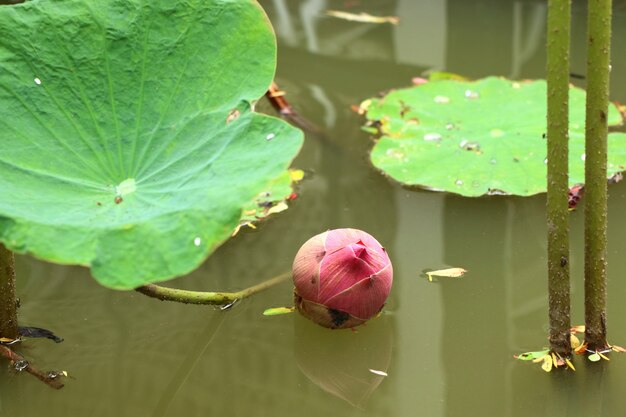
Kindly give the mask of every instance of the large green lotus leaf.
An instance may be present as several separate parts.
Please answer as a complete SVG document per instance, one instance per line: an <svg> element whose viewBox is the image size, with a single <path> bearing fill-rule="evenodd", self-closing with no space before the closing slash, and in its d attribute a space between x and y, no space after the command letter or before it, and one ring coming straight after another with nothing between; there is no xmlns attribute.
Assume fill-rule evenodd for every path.
<svg viewBox="0 0 626 417"><path fill-rule="evenodd" d="M401 183L460 194L466 196L479 196L487 194L509 194L527 196L546 191L547 157L546 130L546 81L516 82L500 78L491 77L472 82L451 80L432 81L415 87L392 91L383 98L367 100L362 105L371 126L376 126L381 136L371 152L371 160L376 167ZM571 87L570 92L570 185L584 182L584 151L585 91ZM624 170L626 165L626 133L610 133L609 138L609 175ZM611 103L608 118L610 124L620 124L623 120L616 106Z"/></svg>
<svg viewBox="0 0 626 417"><path fill-rule="evenodd" d="M49 261L90 266L94 277L105 286L126 289L184 274L196 268L236 228L244 206L285 171L302 144L302 133L279 120L252 112L252 103L265 92L274 75L276 52L274 33L261 8L252 0L35 0L15 6L0 7L0 224L0 241L16 252L29 253Z"/></svg>

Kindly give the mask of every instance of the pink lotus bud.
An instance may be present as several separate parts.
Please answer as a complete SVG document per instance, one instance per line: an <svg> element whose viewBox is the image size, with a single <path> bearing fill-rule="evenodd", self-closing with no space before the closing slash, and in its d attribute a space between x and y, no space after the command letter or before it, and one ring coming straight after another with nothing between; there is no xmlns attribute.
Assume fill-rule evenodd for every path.
<svg viewBox="0 0 626 417"><path fill-rule="evenodd" d="M355 229L336 229L314 236L303 245L296 255L293 265L294 294L296 307L306 317L325 327L334 328L345 328L357 326L378 314L384 305L391 288L393 277L392 265L386 251L375 238L365 232Z"/></svg>

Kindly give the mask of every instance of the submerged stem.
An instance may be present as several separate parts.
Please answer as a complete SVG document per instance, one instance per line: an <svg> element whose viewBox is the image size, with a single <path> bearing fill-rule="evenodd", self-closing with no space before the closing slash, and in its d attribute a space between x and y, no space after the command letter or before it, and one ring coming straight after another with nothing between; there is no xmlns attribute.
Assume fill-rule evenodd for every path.
<svg viewBox="0 0 626 417"><path fill-rule="evenodd" d="M314 124L297 113L286 99L283 93L275 82L273 81L265 95L265 96L275 110L279 112L281 116L289 121L296 126L308 132L318 135L322 135L323 131L320 127Z"/></svg>
<svg viewBox="0 0 626 417"><path fill-rule="evenodd" d="M606 265L607 243L607 125L609 81L611 21L611 0L589 0L588 5L588 47L587 70L588 86L586 110L585 171L585 322L585 340L591 350L602 350L607 347L606 334Z"/></svg>
<svg viewBox="0 0 626 417"><path fill-rule="evenodd" d="M63 387L62 376L56 372L42 372L27 361L20 355L8 347L0 344L0 357L4 357L14 364L21 362L25 365L23 371L27 372L54 389L59 389Z"/></svg>
<svg viewBox="0 0 626 417"><path fill-rule="evenodd" d="M15 281L14 254L10 251L0 244L0 337L14 339L18 339L17 305L17 301L15 289Z"/></svg>
<svg viewBox="0 0 626 417"><path fill-rule="evenodd" d="M173 301L187 304L210 305L224 305L232 303L248 297L285 281L291 276L291 272L286 272L268 280L237 292L209 292L184 290L159 286L160 285L151 284L136 288L136 291L153 298L156 298L163 301Z"/></svg>
<svg viewBox="0 0 626 417"><path fill-rule="evenodd" d="M569 67L570 21L570 0L550 0L548 4L547 79L548 88L547 109L548 170L547 183L548 266L550 341L550 349L564 358L571 356L570 327L570 280L569 255L568 167L568 149Z"/></svg>

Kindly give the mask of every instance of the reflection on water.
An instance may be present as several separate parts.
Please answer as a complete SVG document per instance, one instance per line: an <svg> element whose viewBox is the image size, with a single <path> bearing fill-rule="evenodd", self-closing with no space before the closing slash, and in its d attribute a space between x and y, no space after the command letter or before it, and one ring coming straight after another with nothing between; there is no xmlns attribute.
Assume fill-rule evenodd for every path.
<svg viewBox="0 0 626 417"><path fill-rule="evenodd" d="M625 389L626 357L615 356L611 362L592 367L577 359L577 371L544 375L538 367L512 361L512 354L542 347L547 333L544 197L466 199L454 196L402 189L373 170L367 160L368 136L360 130L361 119L349 107L384 90L409 84L411 78L431 69L452 71L473 77L496 75L533 79L544 75L545 2L529 0L360 0L341 2L326 0L262 0L280 38L278 80L296 110L326 130L325 136L309 135L296 165L308 173L293 208L261 225L258 232L244 231L220 248L199 270L170 284L181 288L237 290L287 270L299 246L311 236L331 228L354 227L367 230L387 247L394 264L394 287L383 317L356 332L324 330L296 315L263 317L264 308L291 304L291 285L281 285L223 312L203 307L163 303L135 293L112 292L97 285L83 268L54 266L21 256L18 266L22 324L49 328L66 340L60 344L38 339L26 342L22 354L42 369L65 369L74 377L61 392L55 392L27 377L0 372L0 415L22 416L219 416L469 416L622 416L621 394ZM624 182L610 188L609 225L609 340L626 344L624 291L626 186ZM582 213L572 214L573 322L582 322ZM379 15L401 15L399 26L358 24L325 16L324 9L344 7ZM585 9L574 3L572 71L584 75ZM616 9L613 74L623 74L626 64L623 50L626 10ZM455 265L469 270L465 277L427 282L418 271ZM626 102L626 82L615 76L612 98ZM369 369L385 371L389 376L374 375Z"/></svg>
<svg viewBox="0 0 626 417"><path fill-rule="evenodd" d="M365 408L370 397L383 381L390 367L393 338L390 320L382 319L374 320L363 327L350 331L329 331L319 326L313 326L298 316L294 321L295 331L295 344L294 349L298 366L309 379L325 391L359 408Z"/></svg>

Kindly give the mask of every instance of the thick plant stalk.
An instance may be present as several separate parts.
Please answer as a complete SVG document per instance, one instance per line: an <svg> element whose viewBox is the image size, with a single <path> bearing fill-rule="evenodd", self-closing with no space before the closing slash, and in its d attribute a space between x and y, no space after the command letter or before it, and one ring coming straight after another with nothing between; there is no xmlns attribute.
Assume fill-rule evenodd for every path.
<svg viewBox="0 0 626 417"><path fill-rule="evenodd" d="M611 24L611 0L588 0L588 48L587 71L588 87L586 108L585 183L586 192L585 203L585 338L590 350L602 350L607 346L606 335L606 265L607 243L607 125L609 82L610 48Z"/></svg>
<svg viewBox="0 0 626 417"><path fill-rule="evenodd" d="M14 254L10 251L0 244L0 337L14 339L18 339L17 306L17 302L15 290Z"/></svg>
<svg viewBox="0 0 626 417"><path fill-rule="evenodd" d="M136 291L153 298L156 298L163 301L173 301L188 304L217 305L228 305L262 291L285 281L291 276L291 272L286 272L261 283L237 292L208 292L184 290L165 287L152 284L136 288Z"/></svg>
<svg viewBox="0 0 626 417"><path fill-rule="evenodd" d="M547 189L548 263L549 311L550 333L549 337L551 350L563 357L569 357L571 353L570 330L570 281L569 258L569 221L568 198L568 140L569 74L570 14L570 0L550 0L548 8L547 75L548 92L547 113L548 168Z"/></svg>

